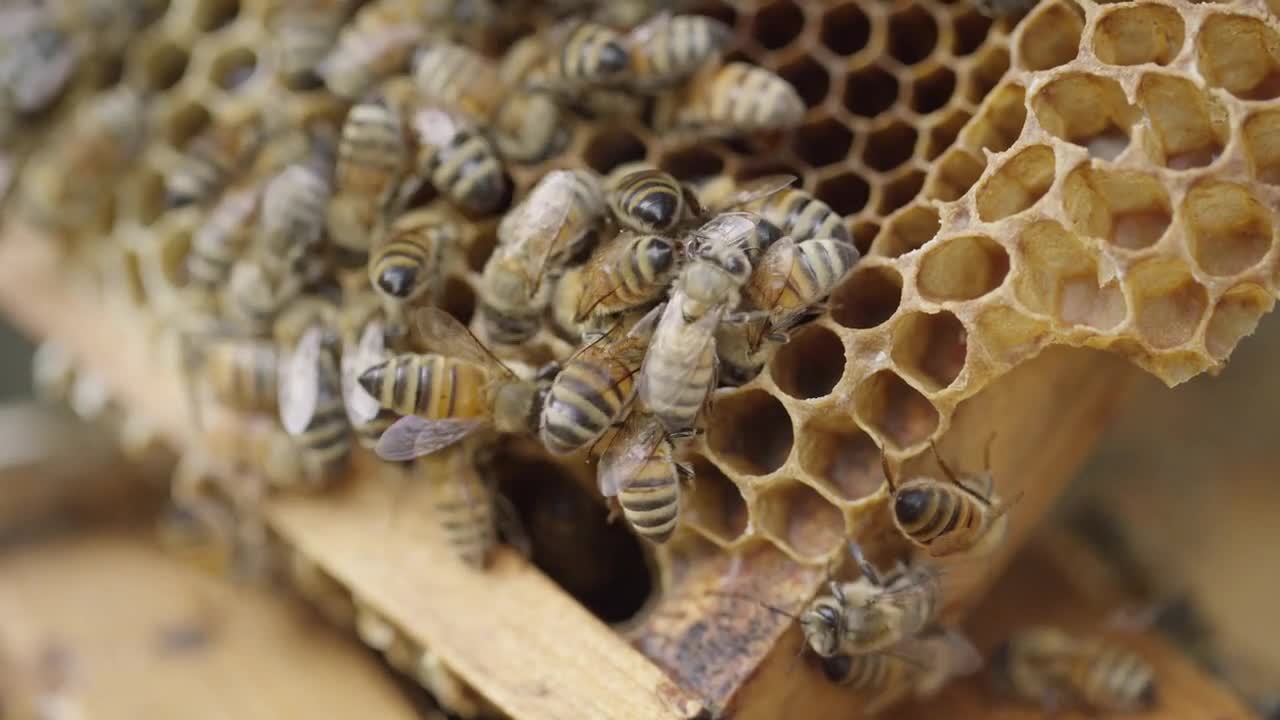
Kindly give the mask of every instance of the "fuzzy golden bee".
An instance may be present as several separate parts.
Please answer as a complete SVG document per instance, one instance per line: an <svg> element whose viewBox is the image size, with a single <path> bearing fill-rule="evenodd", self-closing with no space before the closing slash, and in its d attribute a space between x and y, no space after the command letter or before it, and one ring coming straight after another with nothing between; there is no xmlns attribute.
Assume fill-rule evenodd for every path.
<svg viewBox="0 0 1280 720"><path fill-rule="evenodd" d="M493 146L478 126L462 115L434 107L421 107L412 112L410 128L418 146L415 174L429 181L444 195L461 208L476 213L488 213L499 209L506 199L509 188L502 162Z"/></svg>
<svg viewBox="0 0 1280 720"><path fill-rule="evenodd" d="M440 308L428 307L418 311L419 330L425 344L437 351L432 354L402 354L368 369L359 376L358 383L384 407L404 416L385 431L377 444L377 454L385 460L403 461L438 451L487 426L506 433L535 433L547 382L521 379L477 340L461 323Z"/></svg>
<svg viewBox="0 0 1280 720"><path fill-rule="evenodd" d="M813 239L798 243L789 238L783 238L769 247L755 264L752 274L744 289L744 295L750 306L766 314L768 319L761 331L767 333L774 342L787 342L786 330L811 315L816 314L819 305L852 270L860 255L853 245L832 239Z"/></svg>
<svg viewBox="0 0 1280 720"><path fill-rule="evenodd" d="M454 219L442 212L432 209L421 209L405 213L391 223L387 240L372 252L369 262L369 275L372 286L384 299L393 317L398 316L406 305L429 293L437 299L443 289L444 271L448 255L456 249L461 241L462 230Z"/></svg>
<svg viewBox="0 0 1280 720"><path fill-rule="evenodd" d="M575 325L594 320L600 321L643 306L661 298L679 268L680 249L674 240L658 235L638 235L623 233L600 248L592 255L582 272L581 287L574 300L572 316Z"/></svg>
<svg viewBox="0 0 1280 720"><path fill-rule="evenodd" d="M517 89L510 92L495 111L491 124L494 134L494 143L504 158L519 163L536 163L551 157L567 145L570 134L566 116L552 96L547 93L525 89Z"/></svg>
<svg viewBox="0 0 1280 720"><path fill-rule="evenodd" d="M432 507L448 544L465 564L478 569L487 566L498 543L498 528L495 513L495 489L482 472L482 463L477 456L478 449L469 441L450 447L416 461L417 469L430 485Z"/></svg>
<svg viewBox="0 0 1280 720"><path fill-rule="evenodd" d="M275 409L277 399L278 353L276 343L269 341L226 337L217 339L208 347L205 363L205 376L216 398L227 406L237 410L270 412Z"/></svg>
<svg viewBox="0 0 1280 720"><path fill-rule="evenodd" d="M852 238L843 218L828 205L807 191L797 187L786 187L766 196L736 203L739 209L757 214L780 229L782 235L789 236L797 243L816 238L828 238L851 244ZM735 204L735 197L740 191L737 184L729 177L718 177L703 185L698 192L699 199L705 205L712 207L723 207Z"/></svg>
<svg viewBox="0 0 1280 720"><path fill-rule="evenodd" d="M327 212L327 228L334 243L349 252L360 254L367 253L381 231L392 206L400 180L407 168L408 146L399 116L386 102L377 99L351 107L342 128L334 174L334 193Z"/></svg>
<svg viewBox="0 0 1280 720"><path fill-rule="evenodd" d="M862 574L857 580L845 583L831 582L830 593L816 597L800 615L799 622L808 647L821 658L840 654L865 654L886 650L915 635L935 621L943 598L943 588L940 573L925 565L900 566L884 576L867 560L856 543L850 541L850 550Z"/></svg>
<svg viewBox="0 0 1280 720"><path fill-rule="evenodd" d="M276 40L275 47L276 64L284 78L294 87L309 87L320 81L315 71L334 48L343 24L353 5L352 0L286 0L269 17L268 26Z"/></svg>
<svg viewBox="0 0 1280 720"><path fill-rule="evenodd" d="M422 50L413 61L413 74L420 99L427 104L460 112L476 120L488 119L503 100L504 86L499 76L498 68L494 61L466 46L450 43L436 43Z"/></svg>
<svg viewBox="0 0 1280 720"><path fill-rule="evenodd" d="M867 697L864 713L874 716L911 693L920 698L934 694L951 679L971 674L981 667L982 657L969 641L955 632L932 629L902 643L890 651L861 654L840 654L821 659L822 670L829 681L845 685Z"/></svg>
<svg viewBox="0 0 1280 720"><path fill-rule="evenodd" d="M900 483L895 481L886 460L882 458L887 482L890 488L893 523L906 538L935 558L963 553L980 557L989 554L1002 542L1007 530L1007 511L1018 498L1005 502L992 495L994 479L990 471L990 441L986 451L986 471L968 480L980 483L980 488L971 487L960 479L945 462L932 444L934 453L948 481L944 483L930 477L917 477Z"/></svg>
<svg viewBox="0 0 1280 720"><path fill-rule="evenodd" d="M589 172L563 170L550 172L542 178L525 199L505 216L498 229L499 244L483 268L479 296L479 316L484 337L496 345L507 346L521 344L536 334L553 291L553 283L570 259L587 251L595 241L606 212L605 203L595 178Z"/></svg>
<svg viewBox="0 0 1280 720"><path fill-rule="evenodd" d="M266 138L263 120L255 110L245 109L225 118L221 118L191 140L183 155L164 179L168 204L172 207L206 203L217 197L238 172L249 167Z"/></svg>
<svg viewBox="0 0 1280 720"><path fill-rule="evenodd" d="M629 58L621 36L606 26L591 21L567 20L550 29L542 47L544 55L542 62L528 73L525 82L532 89L549 90L569 95L616 82L624 76L629 66Z"/></svg>
<svg viewBox="0 0 1280 720"><path fill-rule="evenodd" d="M551 385L544 404L540 420L540 439L547 450L556 455L565 455L586 447L597 440L620 419L629 406L633 396L636 376L641 365L658 314L652 312L624 334L620 323L608 334L582 348L565 363Z"/></svg>
<svg viewBox="0 0 1280 720"><path fill-rule="evenodd" d="M1049 714L1070 707L1077 707L1105 713L1135 712L1152 709L1159 699L1154 669L1137 654L1104 639L1073 634L1051 627L1037 627L1021 631L998 648L990 663L998 683L1008 693L1025 701L1039 704Z"/></svg>
<svg viewBox="0 0 1280 720"><path fill-rule="evenodd" d="M379 82L406 68L415 49L426 37L424 27L416 21L407 4L378 1L363 6L338 36L336 45L319 66L318 73L329 90L340 98L353 101L359 99Z"/></svg>
<svg viewBox="0 0 1280 720"><path fill-rule="evenodd" d="M633 88L648 91L667 86L684 80L720 53L732 38L732 29L720 20L703 15L673 15L669 12L660 12L631 30L623 40L630 62L626 75L626 83Z"/></svg>
<svg viewBox="0 0 1280 720"><path fill-rule="evenodd" d="M697 137L719 137L785 129L800 123L806 110L804 102L791 84L771 71L748 63L732 62L720 66L708 65L693 76L685 87L660 95L653 111L652 123L658 132L672 131Z"/></svg>
<svg viewBox="0 0 1280 720"><path fill-rule="evenodd" d="M673 534L678 524L682 482L692 476L691 467L677 460L672 436L655 417L640 411L633 411L601 456L597 476L601 494L606 497L616 497L625 519L641 537L658 544L666 542Z"/></svg>
<svg viewBox="0 0 1280 720"><path fill-rule="evenodd" d="M686 190L675 177L647 163L639 162L618 167L608 177L605 182L610 207L618 223L639 233L660 234L672 231L686 216Z"/></svg>
<svg viewBox="0 0 1280 720"><path fill-rule="evenodd" d="M187 273L191 281L209 289L217 289L227 282L233 266L245 253L250 243L258 216L262 190L261 184L254 183L246 186L230 189L219 198L192 236L191 251L187 257Z"/></svg>
<svg viewBox="0 0 1280 720"><path fill-rule="evenodd" d="M232 267L223 298L223 312L225 319L244 334L255 337L268 335L273 327L277 314L301 293L304 278L298 273L299 268L260 252L252 257L239 259Z"/></svg>
<svg viewBox="0 0 1280 720"><path fill-rule="evenodd" d="M308 157L288 165L268 181L263 191L259 221L259 230L263 249L272 256L293 261L315 251L322 242L325 229L326 209L333 191L332 163L334 159L328 147L316 151Z"/></svg>

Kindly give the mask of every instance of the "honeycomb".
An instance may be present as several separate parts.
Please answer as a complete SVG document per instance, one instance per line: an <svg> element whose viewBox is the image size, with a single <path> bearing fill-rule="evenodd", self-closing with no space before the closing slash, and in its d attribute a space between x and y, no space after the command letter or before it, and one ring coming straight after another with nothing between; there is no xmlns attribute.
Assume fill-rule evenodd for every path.
<svg viewBox="0 0 1280 720"><path fill-rule="evenodd" d="M676 143L650 133L638 118L572 122L564 151L541 163L509 167L519 197L549 168L587 166L603 174L623 163L646 159L684 180L724 175L743 180L784 172L844 216L864 259L830 298L827 311L777 349L760 375L741 387L716 391L708 432L689 446L696 478L683 506L682 531L655 558L663 579L673 558L709 546L735 554L771 545L796 562L819 568L838 555L847 537L865 537L882 524L885 494L880 452L900 466L948 432L958 407L996 379L1055 344L1118 352L1172 385L1223 366L1235 346L1272 307L1280 278L1275 210L1280 204L1280 11L1275 0L1229 2L1046 0L1020 21L991 21L962 1L712 0L691 8L727 22L736 32L727 60L747 60L773 70L792 83L808 107L802 123L784 136ZM272 72L267 29L271 0L176 0L130 44L119 80L150 98L145 125L152 141L112 198L112 243L91 242L95 259L125 272L100 273L106 292L123 293L161 317L176 309L183 259L201 217L195 208L165 211L162 178L193 135L249 104L260 103L280 126L340 115L345 107L321 91L293 90ZM466 272L449 278L444 305L463 318L473 312L479 271L494 243L493 227L482 225L467 250ZM1010 494L1032 479L997 477L998 492Z"/></svg>

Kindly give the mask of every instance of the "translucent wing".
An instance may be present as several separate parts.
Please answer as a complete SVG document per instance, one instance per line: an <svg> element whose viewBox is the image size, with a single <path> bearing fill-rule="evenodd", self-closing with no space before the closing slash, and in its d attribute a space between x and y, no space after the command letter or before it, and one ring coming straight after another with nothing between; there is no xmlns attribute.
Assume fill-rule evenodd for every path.
<svg viewBox="0 0 1280 720"><path fill-rule="evenodd" d="M555 257L565 243L568 233L564 232L572 207L577 201L574 189L576 182L572 172L565 170L556 170L543 177L522 203L518 226L513 230L526 240L530 261L528 267L534 269L531 286L535 294L541 283L551 258Z"/></svg>
<svg viewBox="0 0 1280 720"><path fill-rule="evenodd" d="M449 313L438 307L424 307L418 313L417 318L418 328L423 340L432 351L438 354L463 360L492 368L507 375L513 375L512 371L498 358L464 325Z"/></svg>
<svg viewBox="0 0 1280 720"><path fill-rule="evenodd" d="M318 326L312 326L306 330L286 361L281 364L278 385L278 402L282 426L291 435L299 435L305 431L315 414L320 396L320 356L323 348L324 330Z"/></svg>
<svg viewBox="0 0 1280 720"><path fill-rule="evenodd" d="M731 247L750 250L762 219L758 216L748 212L729 212L720 214L705 223L692 233L691 241L694 247L710 246L720 248Z"/></svg>
<svg viewBox="0 0 1280 720"><path fill-rule="evenodd" d="M791 237L784 237L768 248L755 265L749 283L750 296L756 303L759 309L769 311L776 307L786 287L788 278L798 256L797 245Z"/></svg>
<svg viewBox="0 0 1280 720"><path fill-rule="evenodd" d="M597 480L602 497L613 497L630 481L657 452L666 435L665 429L655 418L645 413L633 411L619 433L602 456L597 469Z"/></svg>
<svg viewBox="0 0 1280 720"><path fill-rule="evenodd" d="M621 275L610 270L625 260L625 252L634 236L623 232L591 255L583 270L583 289L576 308L575 322L582 322L594 311L596 307L614 294L621 285Z"/></svg>
<svg viewBox="0 0 1280 720"><path fill-rule="evenodd" d="M717 202L715 206L709 209L715 212L721 212L746 205L770 196L790 186L797 180L796 176L788 174L778 174L755 179L739 184L735 190Z"/></svg>
<svg viewBox="0 0 1280 720"><path fill-rule="evenodd" d="M412 118L412 127L414 135L421 144L437 148L447 147L460 130L462 120L447 111L432 107L426 107L415 112Z"/></svg>
<svg viewBox="0 0 1280 720"><path fill-rule="evenodd" d="M431 420L411 415L402 417L390 426L379 439L375 449L378 456L384 460L398 462L408 461L423 455L428 455L456 443L483 425L483 421L476 419L451 419Z"/></svg>
<svg viewBox="0 0 1280 720"><path fill-rule="evenodd" d="M379 322L370 322L364 328L355 346L347 349L342 355L341 365L342 390L346 411L352 424L358 426L371 422L379 413L381 409L378 401L361 386L358 381L360 374L377 363L387 360L389 356L386 350L383 324Z"/></svg>

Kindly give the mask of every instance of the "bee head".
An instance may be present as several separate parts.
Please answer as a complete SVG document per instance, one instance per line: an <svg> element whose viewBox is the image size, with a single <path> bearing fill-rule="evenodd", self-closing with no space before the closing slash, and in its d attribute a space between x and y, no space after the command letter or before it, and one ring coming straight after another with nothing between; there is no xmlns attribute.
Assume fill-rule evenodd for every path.
<svg viewBox="0 0 1280 720"><path fill-rule="evenodd" d="M370 367L360 374L357 381L361 388L375 398L380 396L379 389L388 364L387 362L383 362Z"/></svg>
<svg viewBox="0 0 1280 720"><path fill-rule="evenodd" d="M816 654L824 658L834 656L839 648L843 627L843 613L836 600L830 597L820 597L801 615L800 624L807 643Z"/></svg>

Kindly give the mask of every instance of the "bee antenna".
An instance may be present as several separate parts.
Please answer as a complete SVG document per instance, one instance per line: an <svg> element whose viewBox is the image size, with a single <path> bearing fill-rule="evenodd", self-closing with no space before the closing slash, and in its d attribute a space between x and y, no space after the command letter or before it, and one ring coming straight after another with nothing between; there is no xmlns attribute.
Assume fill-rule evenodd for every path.
<svg viewBox="0 0 1280 720"><path fill-rule="evenodd" d="M891 495L897 492L894 479L894 475L890 467L887 457L882 452L881 457L882 470L885 476L886 483L890 489Z"/></svg>
<svg viewBox="0 0 1280 720"><path fill-rule="evenodd" d="M958 480L955 474L942 457L936 446L936 443L930 438L930 447L939 465L950 481L955 484L959 485L961 484Z"/></svg>
<svg viewBox="0 0 1280 720"><path fill-rule="evenodd" d="M712 595L750 601L774 613L788 618L794 621L798 621L799 617L794 614L746 594L723 591L711 591L710 594Z"/></svg>

